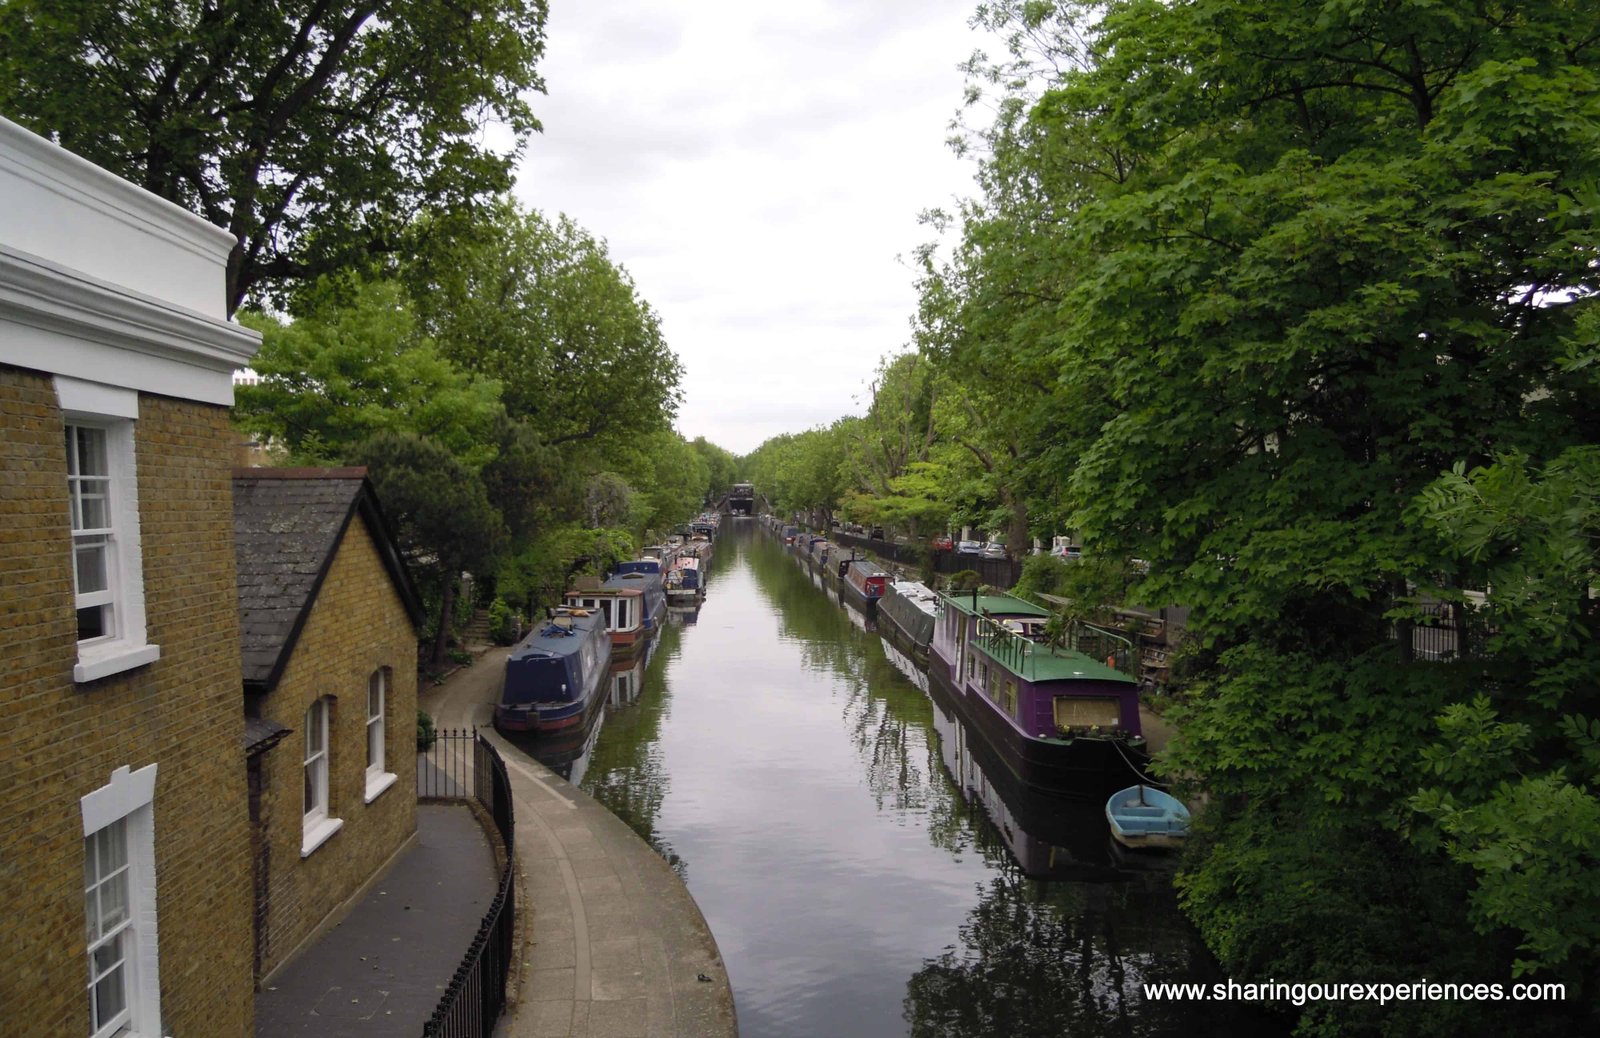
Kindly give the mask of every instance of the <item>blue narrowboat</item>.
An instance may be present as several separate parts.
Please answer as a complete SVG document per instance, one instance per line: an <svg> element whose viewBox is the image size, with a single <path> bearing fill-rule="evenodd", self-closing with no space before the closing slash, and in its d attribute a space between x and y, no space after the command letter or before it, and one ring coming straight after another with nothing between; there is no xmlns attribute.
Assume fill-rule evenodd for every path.
<svg viewBox="0 0 1600 1038"><path fill-rule="evenodd" d="M598 611L559 609L512 650L506 662L502 693L494 715L495 727L511 732L552 732L583 724L603 699L598 694L609 665L610 639L603 616Z"/></svg>
<svg viewBox="0 0 1600 1038"><path fill-rule="evenodd" d="M659 630L663 624L667 598L666 594L665 575L655 560L636 560L619 563L616 570L605 582L603 586L622 589L637 588L641 593L641 627L646 632Z"/></svg>

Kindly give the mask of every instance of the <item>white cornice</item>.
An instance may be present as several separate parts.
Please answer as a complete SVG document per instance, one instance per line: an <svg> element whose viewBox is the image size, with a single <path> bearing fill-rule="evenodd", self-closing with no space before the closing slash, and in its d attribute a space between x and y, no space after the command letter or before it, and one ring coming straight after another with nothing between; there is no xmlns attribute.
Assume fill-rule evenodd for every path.
<svg viewBox="0 0 1600 1038"><path fill-rule="evenodd" d="M84 206L212 260L224 263L235 242L229 233L184 208L139 187L7 119L0 117L0 169L69 199L73 205Z"/></svg>
<svg viewBox="0 0 1600 1038"><path fill-rule="evenodd" d="M13 326L0 336L0 362L135 389L229 405L232 400L231 372L247 365L260 347L260 334L227 321L190 311L0 244L0 323ZM130 353L146 359L136 364Z"/></svg>

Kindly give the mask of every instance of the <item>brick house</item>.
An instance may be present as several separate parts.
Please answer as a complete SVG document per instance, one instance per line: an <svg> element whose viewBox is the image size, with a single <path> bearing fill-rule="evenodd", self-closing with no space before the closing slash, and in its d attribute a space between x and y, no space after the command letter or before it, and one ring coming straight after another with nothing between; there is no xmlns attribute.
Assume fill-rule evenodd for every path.
<svg viewBox="0 0 1600 1038"><path fill-rule="evenodd" d="M420 603L363 469L259 469L234 470L234 522L255 896L255 967L258 978L268 977L307 942L316 938L413 839L416 832L416 628L423 618Z"/></svg>
<svg viewBox="0 0 1600 1038"><path fill-rule="evenodd" d="M241 1036L253 1033L249 816L241 731L231 489L231 372L254 356L260 337L227 321L224 270L234 241L223 231L0 118L0 587L0 896L0 1031L33 1036Z"/></svg>

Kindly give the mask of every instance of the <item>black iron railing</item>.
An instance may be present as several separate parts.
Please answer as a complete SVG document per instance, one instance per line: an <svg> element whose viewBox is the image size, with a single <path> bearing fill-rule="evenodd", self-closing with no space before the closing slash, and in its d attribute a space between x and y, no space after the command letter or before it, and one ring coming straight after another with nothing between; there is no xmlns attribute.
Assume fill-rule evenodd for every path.
<svg viewBox="0 0 1600 1038"><path fill-rule="evenodd" d="M493 745L476 732L465 730L439 731L432 746L418 756L418 793L421 797L477 799L491 816L505 848L497 892L471 944L423 1031L424 1038L489 1038L505 1006L507 980L512 960L515 922L515 851L512 794L505 764Z"/></svg>

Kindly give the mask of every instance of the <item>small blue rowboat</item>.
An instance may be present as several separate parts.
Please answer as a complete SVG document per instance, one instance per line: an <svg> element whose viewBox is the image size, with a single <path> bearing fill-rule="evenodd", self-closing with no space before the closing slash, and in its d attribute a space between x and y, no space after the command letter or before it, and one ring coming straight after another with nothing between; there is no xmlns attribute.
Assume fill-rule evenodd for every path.
<svg viewBox="0 0 1600 1038"><path fill-rule="evenodd" d="M1147 785L1139 785L1118 791L1107 800L1106 813L1113 838L1127 848L1180 848L1187 837L1190 813L1183 803L1166 793Z"/></svg>

